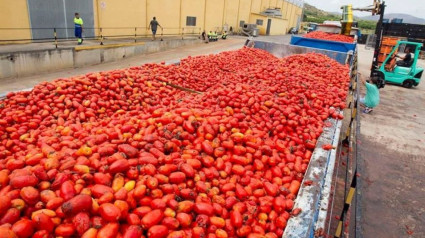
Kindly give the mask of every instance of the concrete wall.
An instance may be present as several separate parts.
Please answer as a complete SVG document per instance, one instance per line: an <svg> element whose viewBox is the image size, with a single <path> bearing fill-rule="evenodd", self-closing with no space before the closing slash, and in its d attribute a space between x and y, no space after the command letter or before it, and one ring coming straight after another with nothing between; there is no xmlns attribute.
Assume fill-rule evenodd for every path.
<svg viewBox="0 0 425 238"><path fill-rule="evenodd" d="M156 52L172 48L197 44L202 42L197 39L186 39L184 40L173 40L149 42L145 44L130 44L126 46L114 47L104 46L88 47L84 50L76 50L73 48L66 49L44 50L26 52L4 53L0 54L0 78L17 77L39 73L59 70L64 69L98 64L106 62L110 62L140 54Z"/></svg>
<svg viewBox="0 0 425 238"><path fill-rule="evenodd" d="M147 23L148 25L154 16L155 16L162 27L166 28L163 34L179 34L180 30L180 14L181 0L147 0Z"/></svg>
<svg viewBox="0 0 425 238"><path fill-rule="evenodd" d="M93 2L93 16L95 29L96 28L102 28L102 33L105 37L120 35L150 35L150 31L147 30L149 23L154 15L164 28L163 34L199 33L201 29L207 31L214 30L221 31L224 25L230 26L236 31L239 27L240 20L246 23L256 23L250 21L250 14L263 12L266 8L280 8L282 12L282 18L288 20L288 28L297 25L297 19L302 13L302 9L286 0L119 0L86 0ZM0 30L0 39L16 39L31 38L31 33L29 29L21 29L30 27L28 9L26 0L0 0L0 28L22 28L19 30ZM196 26L186 26L186 16L196 17ZM286 34L282 27L278 34ZM97 29L95 33L99 36L101 32ZM83 20L88 17L82 16ZM45 9L49 11L56 9ZM158 34L162 33L159 29Z"/></svg>
<svg viewBox="0 0 425 238"><path fill-rule="evenodd" d="M289 27L293 27L297 26L297 22L300 17L302 17L302 9L295 5L290 3L286 3L286 15L283 15L283 17L289 20Z"/></svg>
<svg viewBox="0 0 425 238"><path fill-rule="evenodd" d="M21 29L8 30L0 29L0 40L21 39L30 39L31 37L30 26L28 14L27 1L25 0L12 0L14 1L0 0L0 28L19 28ZM6 41L2 43L7 43Z"/></svg>
<svg viewBox="0 0 425 238"><path fill-rule="evenodd" d="M230 1L228 0L204 0L206 3L205 16L205 25L204 27L206 31L217 30L221 29L224 23L223 22L224 11L225 1Z"/></svg>
<svg viewBox="0 0 425 238"><path fill-rule="evenodd" d="M104 36L113 35L134 35L135 31L134 28L138 28L136 33L142 35L147 34L146 25L147 18L146 17L146 4L147 0L122 0L118 1L114 0L94 0L95 23L95 27L99 28L102 27L102 33Z"/></svg>
<svg viewBox="0 0 425 238"><path fill-rule="evenodd" d="M54 50L36 51L16 53L0 54L0 78L12 77L15 76L28 75L41 72L52 71L67 68L73 67L73 55L72 50L61 50Z"/></svg>
<svg viewBox="0 0 425 238"><path fill-rule="evenodd" d="M250 0L240 0L239 9L239 18L237 22L237 27L239 27L239 22L241 21L248 22L249 20L250 15L251 11L251 7L252 1Z"/></svg>
<svg viewBox="0 0 425 238"><path fill-rule="evenodd" d="M231 28L234 28L239 25L238 22L239 14L239 10L240 0L227 0L225 1L224 14L224 25L228 25L233 27Z"/></svg>
<svg viewBox="0 0 425 238"><path fill-rule="evenodd" d="M181 10L180 23L180 27L184 33L196 33L200 31L205 28L205 22L204 13L206 1L192 0L181 0ZM187 26L186 24L186 20L187 16L194 17L196 17L196 26Z"/></svg>

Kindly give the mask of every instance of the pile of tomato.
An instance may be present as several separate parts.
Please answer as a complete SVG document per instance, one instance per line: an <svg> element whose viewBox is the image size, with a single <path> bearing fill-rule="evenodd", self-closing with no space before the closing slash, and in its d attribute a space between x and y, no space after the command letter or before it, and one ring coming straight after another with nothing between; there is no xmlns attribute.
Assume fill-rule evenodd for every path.
<svg viewBox="0 0 425 238"><path fill-rule="evenodd" d="M328 33L319 31L314 31L304 35L304 37L309 38L319 39L323 40L336 41L349 43L353 43L354 41L353 37L348 36L339 34Z"/></svg>
<svg viewBox="0 0 425 238"><path fill-rule="evenodd" d="M317 141L328 118L342 118L336 109L344 108L348 85L348 68L325 56L315 53L291 56L280 59L259 49L244 48L213 55L186 58L178 65L152 64L107 72L92 73L78 77L39 84L30 92L10 93L0 104L0 237L81 237L86 238L129 237L207 237L211 238L240 237L278 237L282 235L289 218L302 211L293 204ZM201 92L196 94L171 87L169 83Z"/></svg>

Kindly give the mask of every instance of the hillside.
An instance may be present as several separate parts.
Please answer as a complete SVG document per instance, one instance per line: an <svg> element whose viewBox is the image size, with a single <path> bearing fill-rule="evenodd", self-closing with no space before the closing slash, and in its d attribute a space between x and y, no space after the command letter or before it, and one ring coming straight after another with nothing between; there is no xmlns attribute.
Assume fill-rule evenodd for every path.
<svg viewBox="0 0 425 238"><path fill-rule="evenodd" d="M309 3L304 3L304 21L308 22L312 22L323 23L323 21L327 20L331 20L335 21L336 20L340 20L341 16L336 14L327 12L319 9L313 6L308 4Z"/></svg>
<svg viewBox="0 0 425 238"><path fill-rule="evenodd" d="M418 24L425 24L425 19L416 17L408 14L393 13L389 13L384 15L384 18L388 19L399 18L403 19L403 23ZM361 18L361 19L366 20L378 21L379 17L380 16L366 16Z"/></svg>
<svg viewBox="0 0 425 238"><path fill-rule="evenodd" d="M322 23L327 20L334 21L340 21L342 12L339 14L327 12L317 8L305 2L304 7L304 16L303 21L306 22L311 22ZM355 20L359 21L358 22L359 28L363 30L374 30L376 26L376 22L371 20L363 19L355 17Z"/></svg>

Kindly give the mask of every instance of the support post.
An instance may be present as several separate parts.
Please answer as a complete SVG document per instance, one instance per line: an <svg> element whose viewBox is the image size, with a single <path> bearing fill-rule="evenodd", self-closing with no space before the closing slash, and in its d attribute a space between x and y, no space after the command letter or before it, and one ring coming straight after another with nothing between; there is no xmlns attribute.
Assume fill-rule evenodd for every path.
<svg viewBox="0 0 425 238"><path fill-rule="evenodd" d="M379 11L380 16L379 20L377 24L375 32L376 38L376 42L374 52L374 56L372 65L371 74L370 76L372 77L375 70L376 69L378 68L378 58L380 51L382 38L383 30L383 22L385 7L385 1L383 1L380 6L380 13Z"/></svg>
<svg viewBox="0 0 425 238"><path fill-rule="evenodd" d="M55 45L56 50L58 47L57 36L57 32L55 27L54 29L54 33Z"/></svg>
<svg viewBox="0 0 425 238"><path fill-rule="evenodd" d="M103 37L102 28L100 28L100 41L101 39L100 45L103 45Z"/></svg>

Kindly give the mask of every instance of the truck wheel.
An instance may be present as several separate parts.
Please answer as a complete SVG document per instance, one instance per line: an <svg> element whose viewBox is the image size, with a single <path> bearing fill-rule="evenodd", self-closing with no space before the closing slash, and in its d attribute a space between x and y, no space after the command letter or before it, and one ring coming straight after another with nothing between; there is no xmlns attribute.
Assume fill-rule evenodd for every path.
<svg viewBox="0 0 425 238"><path fill-rule="evenodd" d="M413 80L408 79L410 80L405 80L402 85L403 87L408 88L412 88L414 84Z"/></svg>

